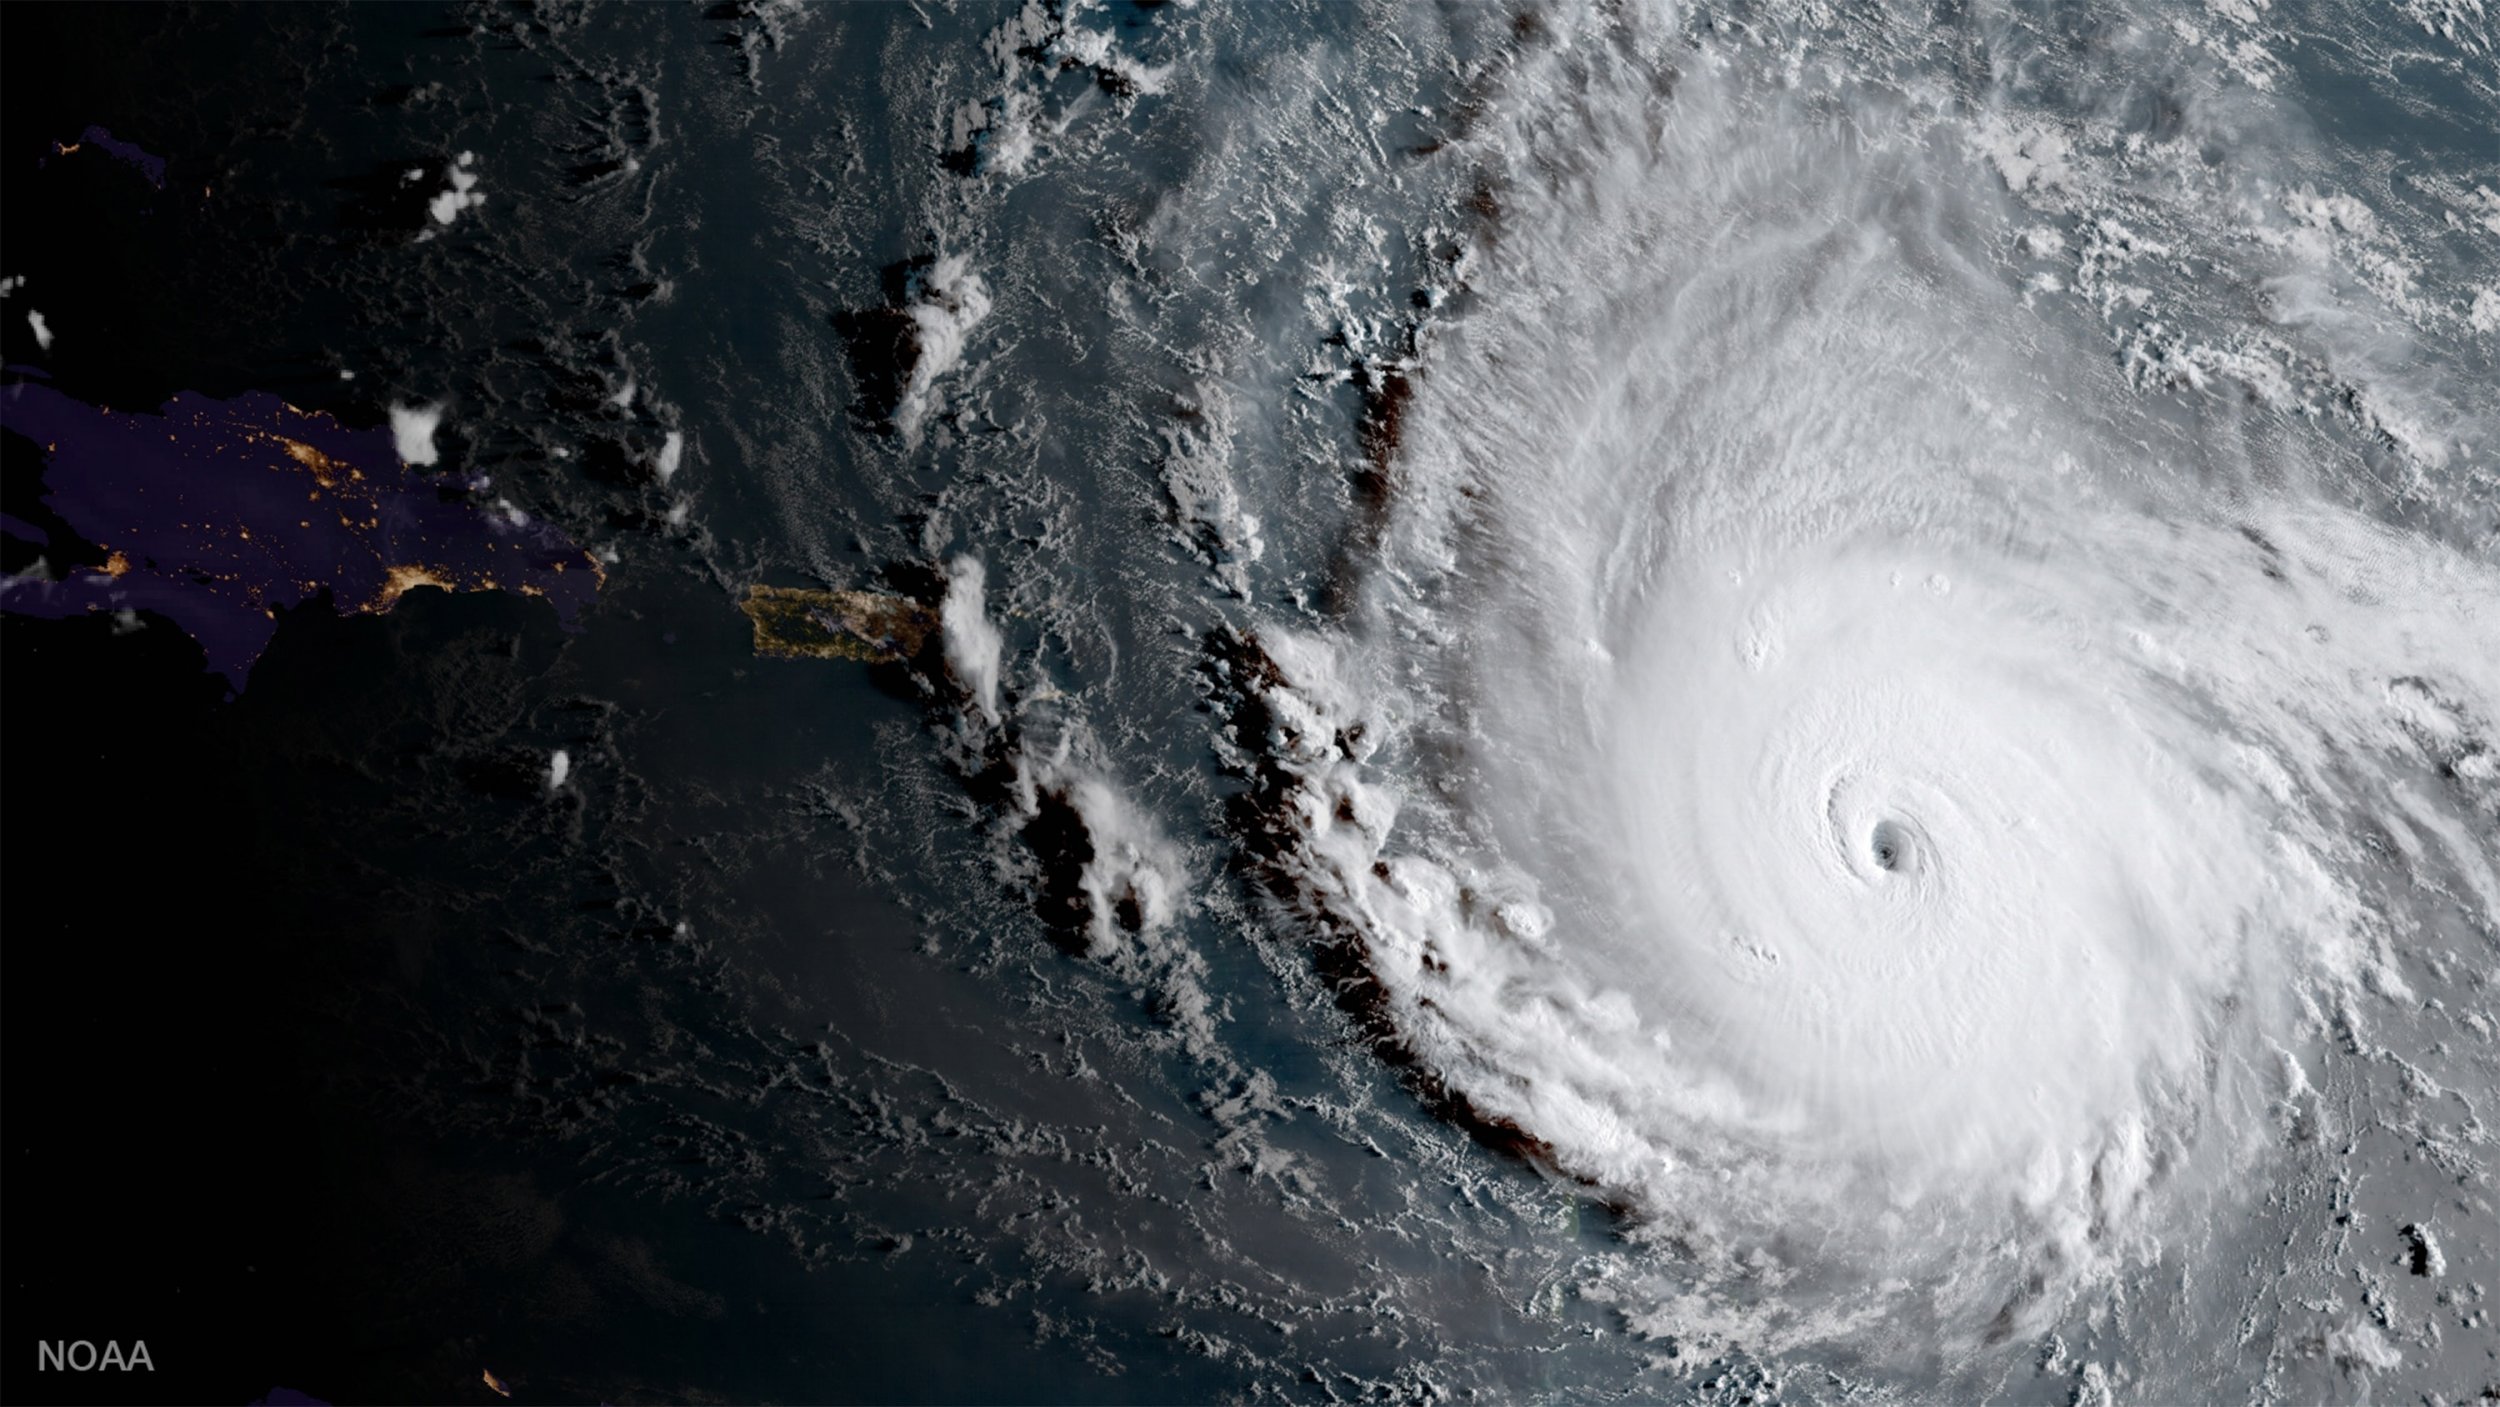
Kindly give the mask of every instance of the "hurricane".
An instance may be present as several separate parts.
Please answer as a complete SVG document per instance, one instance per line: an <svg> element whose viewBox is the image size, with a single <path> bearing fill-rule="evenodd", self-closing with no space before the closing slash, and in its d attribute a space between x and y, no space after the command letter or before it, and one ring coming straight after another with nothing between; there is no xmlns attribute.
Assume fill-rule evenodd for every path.
<svg viewBox="0 0 2500 1407"><path fill-rule="evenodd" d="M1906 76L1884 27L1772 36L1722 17L1539 13L1470 96L1472 123L1440 153L1470 180L1427 322L1369 399L1368 452L1331 621L1257 620L1285 892L1361 968L1365 1011L1436 1096L1614 1207L1660 1268L1623 1270L1617 1304L1649 1333L1962 1363L2044 1327L2263 1183L2309 1083L2301 1060L2356 992L2396 983L2397 949L2497 921L2491 705L2500 693L2500 580L2491 556L2489 413L2366 324L2367 289L2335 288L2332 203L2285 182L2300 134L2146 63L2132 16L2097 13L2045 39L2009 10L1976 27L1971 88ZM2140 133L2097 160L2037 110L2043 89L2096 86L2097 123L2163 104L2171 154L2146 161ZM2341 418L2319 414L2312 385L2341 385Z"/></svg>

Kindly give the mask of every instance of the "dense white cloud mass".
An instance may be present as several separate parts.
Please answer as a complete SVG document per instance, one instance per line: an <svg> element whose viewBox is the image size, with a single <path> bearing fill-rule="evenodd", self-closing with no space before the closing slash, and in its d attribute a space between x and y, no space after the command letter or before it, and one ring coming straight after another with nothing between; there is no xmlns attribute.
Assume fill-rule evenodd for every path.
<svg viewBox="0 0 2500 1407"><path fill-rule="evenodd" d="M2322 1009L2388 972L2385 945L2445 893L2393 884L2357 831L2390 825L2490 923L2492 788L2468 780L2500 691L2500 576L2487 557L2384 527L2318 487L2338 461L2316 437L2209 403L2188 435L2079 327L2041 319L1995 265L1990 240L2102 179L2068 142L1852 85L1765 81L1758 54L1612 32L1523 60L1477 154L1509 179L1463 315L1424 345L1400 427L1395 502L1349 629L1277 646L1279 753L1298 777L1299 872L1322 909L1357 931L1400 1039L1472 1107L1728 1273L1716 1291L1625 1304L1662 1333L1715 1327L1762 1346L1860 1337L1880 1323L1903 1341L1967 1344L2046 1322L2078 1287L2132 1264L2257 1157ZM2358 393L2402 452L2433 468L2479 446L2484 427L2397 376ZM2106 220L2024 236L2040 253L2119 241ZM2320 319L2305 351L2332 364L2347 329ZM2205 347L2175 346L2180 365L2221 365ZM2177 208L2183 227L2230 212ZM1672 57L1673 106L1654 95Z"/></svg>
<svg viewBox="0 0 2500 1407"><path fill-rule="evenodd" d="M396 451L403 461L413 465L429 467L440 461L435 437L444 416L444 409L439 403L412 407L393 403L388 413Z"/></svg>

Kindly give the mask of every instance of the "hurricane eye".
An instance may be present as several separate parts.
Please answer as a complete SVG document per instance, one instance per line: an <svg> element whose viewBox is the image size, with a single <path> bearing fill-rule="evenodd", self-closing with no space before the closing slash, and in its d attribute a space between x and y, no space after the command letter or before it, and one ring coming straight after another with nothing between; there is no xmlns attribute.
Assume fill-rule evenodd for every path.
<svg viewBox="0 0 2500 1407"><path fill-rule="evenodd" d="M1874 826L1869 839L1869 853L1877 868L1892 872L1898 872L1911 868L1913 859L1911 839L1905 828L1889 819Z"/></svg>

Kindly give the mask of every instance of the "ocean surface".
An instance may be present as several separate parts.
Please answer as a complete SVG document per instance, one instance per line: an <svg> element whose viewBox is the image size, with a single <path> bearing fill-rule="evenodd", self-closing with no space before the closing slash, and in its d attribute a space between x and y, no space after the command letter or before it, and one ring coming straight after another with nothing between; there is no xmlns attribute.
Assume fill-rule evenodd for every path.
<svg viewBox="0 0 2500 1407"><path fill-rule="evenodd" d="M179 958L128 1041L72 1085L214 1047L247 985L276 1052L247 1070L146 1077L118 1157L209 1139L302 1148L304 1195L235 1173L223 1230L171 1219L103 1259L232 1286L248 1247L289 1267L205 1324L65 1242L24 1254L94 1321L153 1318L201 1391L442 1400L490 1371L542 1400L2467 1402L2500 1389L2491 1109L2500 1053L2500 25L2480 0L2039 4L1035 4L148 10L10 22L10 68L50 59L9 115L11 375L112 412L254 395L379 432L488 523L597 562L587 606L487 579L294 599L244 681L160 615L11 618L11 847L29 832L38 740L92 734L135 814L232 828L111 927L157 933L207 903L244 936ZM29 519L61 457L11 438L12 575L76 560L108 596L107 537ZM60 836L13 849L12 938L45 893L110 885L105 862ZM27 1151L10 1202L105 1195ZM59 147L90 122L159 163Z"/></svg>

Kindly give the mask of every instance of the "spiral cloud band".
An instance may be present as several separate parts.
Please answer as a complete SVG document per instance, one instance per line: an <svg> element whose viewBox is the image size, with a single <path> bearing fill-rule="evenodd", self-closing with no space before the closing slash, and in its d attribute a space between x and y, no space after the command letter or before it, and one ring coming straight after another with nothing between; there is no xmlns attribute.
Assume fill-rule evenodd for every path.
<svg viewBox="0 0 2500 1407"><path fill-rule="evenodd" d="M2326 437L2210 403L2184 411L2143 395L2084 328L2047 315L1981 251L2019 245L2013 182L1968 115L1762 70L1706 44L1648 53L1622 39L1525 59L1506 81L1528 93L1472 140L1493 179L1481 241L1460 261L1457 314L1419 349L1397 430L1388 509L1343 634L1271 632L1273 752L1293 777L1290 868L1328 920L1355 935L1395 1036L1446 1089L1706 1269L1698 1290L1658 1281L1634 1321L1776 1342L1836 1339L1878 1321L1969 1343L2026 1324L2155 1243L2164 1222L2230 1190L2301 1077L2293 1052L2434 908L2495 922L2490 704L2500 697L2500 574L2484 555L2380 526L2335 489L2344 462ZM2398 872L2359 836L2376 828L2406 836Z"/></svg>

